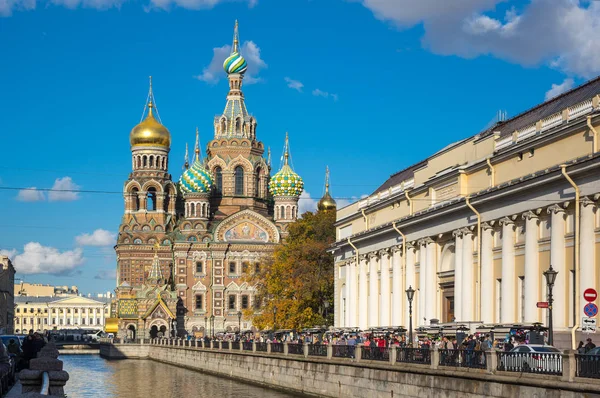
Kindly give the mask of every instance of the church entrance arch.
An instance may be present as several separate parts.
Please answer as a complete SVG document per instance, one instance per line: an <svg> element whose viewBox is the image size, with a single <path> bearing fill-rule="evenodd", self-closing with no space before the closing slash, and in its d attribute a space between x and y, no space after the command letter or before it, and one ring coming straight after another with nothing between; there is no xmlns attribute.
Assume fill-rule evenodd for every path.
<svg viewBox="0 0 600 398"><path fill-rule="evenodd" d="M135 340L136 338L136 329L135 325L131 324L127 326L127 338L130 340Z"/></svg>

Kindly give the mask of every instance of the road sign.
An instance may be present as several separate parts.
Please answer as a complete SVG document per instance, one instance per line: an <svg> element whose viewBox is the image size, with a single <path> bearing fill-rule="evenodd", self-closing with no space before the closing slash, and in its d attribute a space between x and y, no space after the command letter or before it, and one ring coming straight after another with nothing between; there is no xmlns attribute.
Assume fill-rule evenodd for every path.
<svg viewBox="0 0 600 398"><path fill-rule="evenodd" d="M598 295L596 290L592 288L589 288L585 290L583 294L584 299L589 302L593 302L597 299Z"/></svg>
<svg viewBox="0 0 600 398"><path fill-rule="evenodd" d="M549 307L549 303L547 302L537 302L537 308L547 308Z"/></svg>
<svg viewBox="0 0 600 398"><path fill-rule="evenodd" d="M589 303L585 305L584 310L584 314L588 316L589 317L595 317L598 313L598 307L593 303Z"/></svg>
<svg viewBox="0 0 600 398"><path fill-rule="evenodd" d="M591 318L583 317L582 320L582 326L581 328L582 332L587 333L596 333L597 324L597 320L595 318Z"/></svg>

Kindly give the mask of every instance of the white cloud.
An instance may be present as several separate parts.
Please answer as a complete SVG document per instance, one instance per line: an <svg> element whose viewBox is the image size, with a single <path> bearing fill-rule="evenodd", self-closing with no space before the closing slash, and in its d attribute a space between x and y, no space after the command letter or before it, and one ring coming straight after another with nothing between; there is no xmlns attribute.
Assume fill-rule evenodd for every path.
<svg viewBox="0 0 600 398"><path fill-rule="evenodd" d="M71 273L79 266L84 263L83 251L80 247L73 250L60 252L58 249L52 247L44 246L37 242L30 242L25 245L22 253L17 254L16 250L9 251L5 250L1 252L8 252L12 253L12 261L18 274L48 274L63 275Z"/></svg>
<svg viewBox="0 0 600 398"><path fill-rule="evenodd" d="M11 260L11 262L14 258L14 256L19 252L15 249L8 250L4 249L0 249L0 255L9 257Z"/></svg>
<svg viewBox="0 0 600 398"><path fill-rule="evenodd" d="M96 279L105 280L111 280L116 279L116 269L111 269L107 270L100 270L94 278Z"/></svg>
<svg viewBox="0 0 600 398"><path fill-rule="evenodd" d="M188 9L198 10L201 9L210 9L221 3L228 2L240 2L247 3L249 8L255 7L259 0L150 0L148 5L144 6L145 9L150 9L157 8L167 10L173 5ZM65 7L71 9L75 9L81 7L102 10L113 8L119 8L126 0L49 0L52 4ZM0 17L5 16L11 16L13 11L32 10L36 8L37 0L0 0Z"/></svg>
<svg viewBox="0 0 600 398"><path fill-rule="evenodd" d="M103 229L97 229L91 234L84 233L76 237L76 243L80 246L113 246L116 242L116 234L115 234Z"/></svg>
<svg viewBox="0 0 600 398"><path fill-rule="evenodd" d="M299 206L298 210L300 215L308 211L314 212L318 209L317 208L318 199L313 199L307 191L303 191L299 198Z"/></svg>
<svg viewBox="0 0 600 398"><path fill-rule="evenodd" d="M80 187L72 181L71 177L65 177L56 179L51 191L49 191L48 197L50 201L74 201L80 198L78 192L73 192L80 189Z"/></svg>
<svg viewBox="0 0 600 398"><path fill-rule="evenodd" d="M512 8L501 18L493 17L489 15L502 0L470 0L441 2L436 0L362 0L362 4L373 12L377 18L392 22L403 29L419 24L423 24L424 34L422 41L423 45L435 53L445 55L456 55L468 58L489 54L505 60L527 66L539 65L545 63L566 73L588 78L600 74L600 40L595 39L600 28L600 2L583 0L532 0L518 13Z"/></svg>
<svg viewBox="0 0 600 398"><path fill-rule="evenodd" d="M298 92L302 92L302 88L305 86L300 81L294 80L288 77L283 78L286 82L288 87L297 90Z"/></svg>
<svg viewBox="0 0 600 398"><path fill-rule="evenodd" d="M31 187L24 189L20 190L16 198L19 201L26 202L30 202L43 201L46 199L44 193L35 187Z"/></svg>
<svg viewBox="0 0 600 398"><path fill-rule="evenodd" d="M331 98L335 101L339 100L338 99L338 95L324 91L320 90L321 89L316 89L312 91L312 93L314 96L318 96L326 98Z"/></svg>
<svg viewBox="0 0 600 398"><path fill-rule="evenodd" d="M558 84L553 84L551 85L551 89L547 91L545 95L545 99L546 101L559 95L573 88L574 86L574 80L571 78L566 78L562 83Z"/></svg>
<svg viewBox="0 0 600 398"><path fill-rule="evenodd" d="M261 49L252 41L245 41L240 49L242 56L247 60L248 68L244 76L244 82L247 84L252 84L263 81L258 75L262 69L269 67L261 57ZM216 84L222 78L226 76L223 66L223 62L231 54L231 45L223 45L225 46L213 48L213 57L209 65L204 68L201 74L193 77L210 84Z"/></svg>

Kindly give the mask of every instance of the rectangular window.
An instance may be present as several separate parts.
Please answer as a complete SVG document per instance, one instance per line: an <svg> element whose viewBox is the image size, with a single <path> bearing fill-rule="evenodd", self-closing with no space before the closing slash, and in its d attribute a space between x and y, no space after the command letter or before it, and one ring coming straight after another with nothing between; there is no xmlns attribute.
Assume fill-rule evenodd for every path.
<svg viewBox="0 0 600 398"><path fill-rule="evenodd" d="M203 273L203 262L199 261L197 262L196 263L196 273Z"/></svg>
<svg viewBox="0 0 600 398"><path fill-rule="evenodd" d="M229 295L228 309L231 310L235 310L236 295Z"/></svg>
<svg viewBox="0 0 600 398"><path fill-rule="evenodd" d="M230 262L229 265L229 273L231 274L235 274L236 272L236 263L234 262Z"/></svg>
<svg viewBox="0 0 600 398"><path fill-rule="evenodd" d="M23 318L23 323L24 325L27 324L27 318Z"/></svg>
<svg viewBox="0 0 600 398"><path fill-rule="evenodd" d="M72 324L70 323L70 319L67 319L67 325L68 325Z"/></svg>
<svg viewBox="0 0 600 398"><path fill-rule="evenodd" d="M82 325L85 325L86 323L86 321L84 317L82 320Z"/></svg>
<svg viewBox="0 0 600 398"><path fill-rule="evenodd" d="M241 299L242 309L248 309L249 303L249 299L247 295L242 295L242 301Z"/></svg>
<svg viewBox="0 0 600 398"><path fill-rule="evenodd" d="M20 308L17 308L16 311L16 313L20 313Z"/></svg>
<svg viewBox="0 0 600 398"><path fill-rule="evenodd" d="M203 308L203 295L196 295L195 305L195 309L198 310L202 310Z"/></svg>
<svg viewBox="0 0 600 398"><path fill-rule="evenodd" d="M249 268L249 263L247 262L243 262L242 265L242 273L247 273Z"/></svg>

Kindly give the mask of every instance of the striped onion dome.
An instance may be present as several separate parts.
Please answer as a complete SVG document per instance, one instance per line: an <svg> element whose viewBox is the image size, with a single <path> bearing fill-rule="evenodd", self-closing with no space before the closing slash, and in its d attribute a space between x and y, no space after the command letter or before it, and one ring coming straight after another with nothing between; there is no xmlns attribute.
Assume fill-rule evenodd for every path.
<svg viewBox="0 0 600 398"><path fill-rule="evenodd" d="M247 69L247 63L243 56L237 52L234 52L224 61L223 66L224 70L229 74L235 74L233 73L241 74L245 73Z"/></svg>
<svg viewBox="0 0 600 398"><path fill-rule="evenodd" d="M192 166L184 171L179 181L181 192L186 193L209 193L213 184L213 180L210 172L205 169L197 157Z"/></svg>

